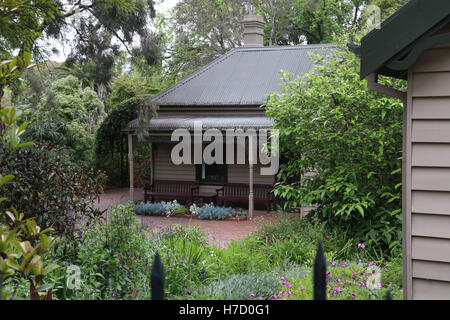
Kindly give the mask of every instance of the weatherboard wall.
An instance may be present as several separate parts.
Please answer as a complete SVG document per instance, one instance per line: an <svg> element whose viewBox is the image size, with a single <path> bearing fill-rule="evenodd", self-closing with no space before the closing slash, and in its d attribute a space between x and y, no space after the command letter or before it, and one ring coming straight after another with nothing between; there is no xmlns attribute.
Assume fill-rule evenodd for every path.
<svg viewBox="0 0 450 320"><path fill-rule="evenodd" d="M175 144L162 143L160 144L154 144L154 180L161 180L192 181L196 180L195 164L184 164L176 165L171 162L171 149ZM249 169L248 164L230 164L228 167L228 183L249 183ZM260 173L261 165L258 164L254 166L254 184L273 184L275 179L274 175L261 175ZM200 192L213 192L221 186L207 185L200 185Z"/></svg>
<svg viewBox="0 0 450 320"><path fill-rule="evenodd" d="M405 217L404 222L405 231L404 235L406 239L404 267L406 271L405 283L406 299L450 299L450 48L446 46L426 50L408 72L408 97L406 115L405 167L406 171Z"/></svg>

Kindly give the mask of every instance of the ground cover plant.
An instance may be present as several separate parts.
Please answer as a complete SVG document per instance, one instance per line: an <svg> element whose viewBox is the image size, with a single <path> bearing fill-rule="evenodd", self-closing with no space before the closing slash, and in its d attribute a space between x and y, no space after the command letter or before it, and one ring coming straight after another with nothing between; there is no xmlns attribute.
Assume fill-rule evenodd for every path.
<svg viewBox="0 0 450 320"><path fill-rule="evenodd" d="M247 216L247 212L240 209L236 209L229 207L216 206L212 203L208 204L198 205L194 203L188 208L180 204L175 200L166 202L164 201L154 203L148 202L142 202L135 205L135 211L137 215L152 216L159 216L164 215L168 217L174 215L190 215L201 220L221 220L232 217L238 217L243 218Z"/></svg>

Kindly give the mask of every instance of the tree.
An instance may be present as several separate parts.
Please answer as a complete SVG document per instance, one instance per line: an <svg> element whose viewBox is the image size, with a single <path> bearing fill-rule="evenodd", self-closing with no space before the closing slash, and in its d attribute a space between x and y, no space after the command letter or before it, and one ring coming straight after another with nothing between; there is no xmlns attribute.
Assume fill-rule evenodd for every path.
<svg viewBox="0 0 450 320"><path fill-rule="evenodd" d="M32 51L37 58L44 53L42 49L38 44L39 40L51 37L63 37L62 31L70 27L76 30L77 34L93 21L103 29L108 31L130 51L129 47L133 40L133 37L138 35L146 23L148 17L154 13L153 1L149 0L89 0L85 1L75 0L68 0L67 3L59 0L39 0L33 1L9 0L8 5L0 6L0 59L7 59L16 58L17 64L16 73L24 70L25 55ZM10 86L12 79L1 80L0 85L0 102L3 95L5 86ZM72 18L80 22L73 24Z"/></svg>
<svg viewBox="0 0 450 320"><path fill-rule="evenodd" d="M314 57L315 67L302 79L289 79L286 74L282 87L284 93L271 95L266 106L268 115L274 119L276 129L280 129L280 169L274 194L285 200L288 207L298 207L302 205L315 205L312 215L325 222L328 228L344 232L357 243L367 241L386 251L398 247L401 236L401 200L399 186L401 179L402 121L403 107L400 101L382 96L378 93L368 89L365 82L359 80L359 59L345 49L345 45L340 45L339 50L328 53L326 60L323 55ZM390 85L397 85L391 81Z"/></svg>
<svg viewBox="0 0 450 320"><path fill-rule="evenodd" d="M41 127L51 130L55 128L49 124L55 122L62 122L67 129L65 132L66 138L72 143L70 152L73 161L93 162L93 149L92 147L96 130L106 116L103 103L98 99L97 95L91 88L87 87L83 88L74 76L69 76L64 78L56 80L46 91L41 97L40 101L37 107L30 105L20 107L24 112L24 118L28 120L33 124L33 128Z"/></svg>
<svg viewBox="0 0 450 320"><path fill-rule="evenodd" d="M175 36L171 61L169 67L174 74L179 78L184 76L230 50L235 47L242 45L242 28L241 24L244 14L245 5L245 0L214 0L210 1L196 0L183 0L178 3L173 10L173 25Z"/></svg>
<svg viewBox="0 0 450 320"><path fill-rule="evenodd" d="M389 16L395 12L408 2L410 1L408 0L371 0L370 4L378 6L381 10L381 19L384 20Z"/></svg>

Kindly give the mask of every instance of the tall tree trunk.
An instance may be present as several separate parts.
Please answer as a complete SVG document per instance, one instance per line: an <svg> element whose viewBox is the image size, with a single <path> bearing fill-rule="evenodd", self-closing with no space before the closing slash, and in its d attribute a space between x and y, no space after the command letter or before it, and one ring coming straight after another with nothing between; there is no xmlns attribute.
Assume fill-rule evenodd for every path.
<svg viewBox="0 0 450 320"><path fill-rule="evenodd" d="M4 95L4 90L3 92L4 85L0 85L0 110L3 109L2 99ZM4 133L6 128L5 124L4 124L0 122L0 136L3 136Z"/></svg>
<svg viewBox="0 0 450 320"><path fill-rule="evenodd" d="M100 83L97 88L97 93L100 100L104 103L105 103L105 94L106 96L105 90L106 92L105 87L103 83Z"/></svg>

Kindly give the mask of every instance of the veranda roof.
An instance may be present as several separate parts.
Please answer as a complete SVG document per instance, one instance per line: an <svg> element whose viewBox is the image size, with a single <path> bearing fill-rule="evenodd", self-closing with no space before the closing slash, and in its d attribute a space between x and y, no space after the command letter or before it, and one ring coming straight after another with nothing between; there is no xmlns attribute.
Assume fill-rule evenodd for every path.
<svg viewBox="0 0 450 320"><path fill-rule="evenodd" d="M247 129L251 128L258 129L265 129L270 128L273 123L272 119L268 118L263 115L247 116L210 116L188 115L179 115L175 116L163 116L151 118L145 129L149 131L171 131L179 128L193 130L196 122L200 120L203 130L214 128L221 130L230 129ZM134 131L139 127L138 119L131 121L125 131Z"/></svg>

